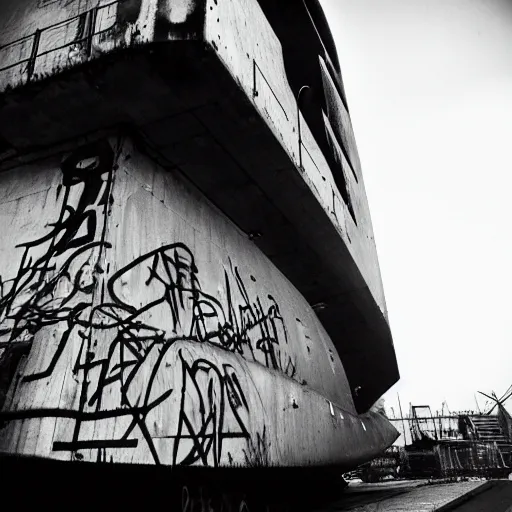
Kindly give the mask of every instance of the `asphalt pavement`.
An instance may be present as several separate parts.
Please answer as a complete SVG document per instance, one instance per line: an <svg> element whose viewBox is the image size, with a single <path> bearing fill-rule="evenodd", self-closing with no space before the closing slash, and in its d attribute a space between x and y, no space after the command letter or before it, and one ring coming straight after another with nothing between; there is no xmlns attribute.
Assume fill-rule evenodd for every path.
<svg viewBox="0 0 512 512"><path fill-rule="evenodd" d="M490 512L512 512L512 481L497 480L493 481L478 480L453 482L429 482L421 481L391 481L374 484L364 484L360 482L351 482L340 498L327 506L320 509L315 512Z"/></svg>
<svg viewBox="0 0 512 512"><path fill-rule="evenodd" d="M486 490L470 498L466 501L458 505L445 509L447 510L438 512L448 512L449 509L452 512L512 512L512 481L494 481Z"/></svg>

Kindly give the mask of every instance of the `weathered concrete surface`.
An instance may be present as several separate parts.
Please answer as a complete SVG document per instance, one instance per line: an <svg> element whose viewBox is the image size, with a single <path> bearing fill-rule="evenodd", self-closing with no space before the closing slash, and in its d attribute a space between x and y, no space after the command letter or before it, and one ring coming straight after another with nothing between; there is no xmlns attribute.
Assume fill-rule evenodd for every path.
<svg viewBox="0 0 512 512"><path fill-rule="evenodd" d="M369 213L362 180L357 184L353 171L360 177L361 171L349 115L323 59L320 55L315 56L314 64L327 98L327 124L339 133L355 170L351 171L343 153L338 156L353 205L357 226L353 221L335 182L332 172L302 113L297 117L297 95L290 85L280 42L258 2L251 0L235 0L196 2L163 2L155 0L132 0L124 3L104 1L47 2L42 0L7 1L1 8L2 18L0 46L31 36L37 30L43 30L34 65L34 73L39 77L53 75L65 68L72 67L92 57L107 54L118 48L157 41L190 39L192 33L208 42L271 128L295 163L299 164L298 132L300 120L302 143L302 165L304 173L325 209L334 215L341 228L340 234L356 259L380 308L385 312L385 304L375 251ZM30 57L32 39L0 49L0 68ZM15 67L0 74L0 90L23 82L27 65ZM198 34L192 30L196 23L192 16L198 11L203 18L204 34ZM91 55L84 53L82 39L87 37L87 29L93 33ZM189 27L191 32L182 32L182 24ZM79 50L73 47L75 41L82 45ZM94 20L91 16L93 7L97 9ZM358 232L364 232L366 236L358 236Z"/></svg>
<svg viewBox="0 0 512 512"><path fill-rule="evenodd" d="M170 3L136 0L119 4L101 3L95 19L84 2L76 12L86 15L79 29L88 35L86 52L71 50L78 39L74 31L56 37L66 48L36 55L32 63L38 80L4 94L0 108L0 148L4 156L0 166L7 169L75 145L75 138L95 139L121 125L138 135L164 167L180 169L213 202L234 221L297 287L311 305L319 305L318 316L334 343L345 368L357 410L364 413L399 377L388 322L366 197L357 165L351 170L345 155L356 154L348 114L319 64L323 57L329 74L331 68L326 55L313 55L320 82L326 82L325 94L333 108L324 115L317 104L318 115L332 132L331 149L338 162L337 178L301 111L297 118L297 99L286 75L282 45L257 2L245 0ZM21 37L35 27L45 29L45 18L23 20L30 3L7 4L10 20L16 14ZM0 73L1 90L27 82L27 62L21 75L14 76L16 67ZM0 49L0 60L22 58L13 45ZM337 184L342 175L351 198L351 210ZM42 10L60 10L60 1L41 5ZM340 108L341 116L337 126L335 114ZM302 150L299 158L299 123ZM337 147L343 143L351 146L342 150ZM75 53L62 57L61 50Z"/></svg>
<svg viewBox="0 0 512 512"><path fill-rule="evenodd" d="M297 134L300 128L303 147L302 152L302 166L305 180L309 182L324 210L330 212L333 222L339 223L339 233L362 271L375 299L382 311L386 312L385 303L376 255L371 222L362 179L358 183L349 167L343 154L338 155L342 161L343 173L352 199L357 226L352 218L348 208L339 191L331 169L327 163L327 154L322 152L302 113L297 117L297 95L292 89L288 76L283 53L281 47L285 43L279 40L273 28L268 22L260 5L252 0L217 2L209 0L206 20L205 39L216 43L216 51L231 74L235 77L249 97L257 92L254 101L256 107L283 145L293 161L299 166L299 154ZM357 150L348 113L343 103L336 95L331 77L320 69L320 58L318 54L315 59L316 73L308 79L313 81L317 74L325 83L324 91L328 98L327 105L339 118L333 115L332 126L342 126L349 153L356 154ZM325 131L326 127L322 126L320 131Z"/></svg>
<svg viewBox="0 0 512 512"><path fill-rule="evenodd" d="M196 34L196 39L204 38L215 52L277 137L295 164L301 166L307 180L323 207L340 227L340 235L358 263L381 310L385 313L385 302L375 252L371 223L362 180L358 182L361 172L349 115L321 55L315 56L313 63L326 95L326 126L317 131L334 130L354 165L352 171L343 152L334 148L346 186L350 196L356 222L352 218L346 203L339 191L333 173L326 160L326 151L321 149L301 112L297 118L297 96L289 81L280 42L258 3L253 0L235 0L196 2L163 2L155 0L131 0L125 3L103 1L99 2L52 2L25 0L21 2L8 2L1 7L5 25L1 31L0 50L0 68L29 58L34 46L31 36L36 30L42 30L35 57L33 71L37 77L49 76L98 56L107 54L120 48L158 41L191 39L191 34L181 31L181 24L194 28L193 12L200 12L204 25L204 34ZM0 72L0 90L26 82L27 63ZM90 31L92 35L89 55L85 52L83 40ZM300 128L303 147L300 151L297 138ZM9 46L10 42L21 38L22 42ZM337 145L336 136L331 144ZM357 236L362 231L366 236Z"/></svg>
<svg viewBox="0 0 512 512"><path fill-rule="evenodd" d="M357 416L346 375L335 348L310 305L268 259L233 224L175 172L166 172L124 139L104 140L76 148L73 152L0 174L2 293L0 298L1 344L4 380L0 451L10 454L70 460L218 467L321 466L352 467L380 452L398 435L385 418L373 412Z"/></svg>

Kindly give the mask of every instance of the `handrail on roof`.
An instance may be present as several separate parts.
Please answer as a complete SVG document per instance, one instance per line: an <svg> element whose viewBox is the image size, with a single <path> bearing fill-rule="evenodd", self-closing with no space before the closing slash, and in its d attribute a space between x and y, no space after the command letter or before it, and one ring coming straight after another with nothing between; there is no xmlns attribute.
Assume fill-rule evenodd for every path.
<svg viewBox="0 0 512 512"><path fill-rule="evenodd" d="M96 27L97 13L100 11L122 2L124 0L114 0L106 4L97 6L89 10L64 20L51 24L28 35L0 46L0 52L20 43L32 40L32 46L30 52L30 57L17 60L16 62L0 68L0 72L2 72L27 62L27 81L30 81L32 77L35 66L35 60L39 57L64 48L73 44L80 44L87 42L88 53L90 53L92 38L111 29L114 25L96 32ZM39 46L42 34L58 27L67 25L85 16L90 16L93 24L92 28L85 37L64 44L55 48L39 53Z"/></svg>

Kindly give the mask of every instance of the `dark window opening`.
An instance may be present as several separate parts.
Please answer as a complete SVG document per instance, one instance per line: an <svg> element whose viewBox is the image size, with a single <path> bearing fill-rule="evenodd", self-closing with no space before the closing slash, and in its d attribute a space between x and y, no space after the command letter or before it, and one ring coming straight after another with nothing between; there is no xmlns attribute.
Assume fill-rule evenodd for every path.
<svg viewBox="0 0 512 512"><path fill-rule="evenodd" d="M328 128L326 126L326 133L331 151L331 153L327 159L328 162L338 189L348 210L355 224L357 225L357 221L350 193L348 186L345 168L348 164L348 161L344 166L343 158L338 145L333 138Z"/></svg>
<svg viewBox="0 0 512 512"><path fill-rule="evenodd" d="M323 45L338 73L340 72L340 66L337 54L335 43L326 18L322 8L317 0L303 0L306 8L317 33Z"/></svg>
<svg viewBox="0 0 512 512"><path fill-rule="evenodd" d="M343 102L335 85L336 83L329 68L322 57L319 57L321 76L322 74L324 98L326 109L325 113L329 120L332 129L341 150L350 167L352 174L358 183L358 178L357 174L354 170L354 163L351 158L350 152L351 144L353 154L355 144L349 112L344 107Z"/></svg>
<svg viewBox="0 0 512 512"><path fill-rule="evenodd" d="M305 7L320 43L324 51L325 62L337 90L347 111L349 110L342 78L340 66L335 44L324 13L322 9L318 4L317 0L303 0Z"/></svg>

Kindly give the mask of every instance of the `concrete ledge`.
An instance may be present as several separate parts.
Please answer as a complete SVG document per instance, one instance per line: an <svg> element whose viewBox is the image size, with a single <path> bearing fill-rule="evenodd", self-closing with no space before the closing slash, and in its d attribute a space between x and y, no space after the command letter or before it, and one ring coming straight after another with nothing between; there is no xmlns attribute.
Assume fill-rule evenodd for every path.
<svg viewBox="0 0 512 512"><path fill-rule="evenodd" d="M473 498L474 497L493 488L496 482L494 481L488 481L473 489L461 496L444 505L439 508L433 509L437 512L444 512L453 511L457 507Z"/></svg>

